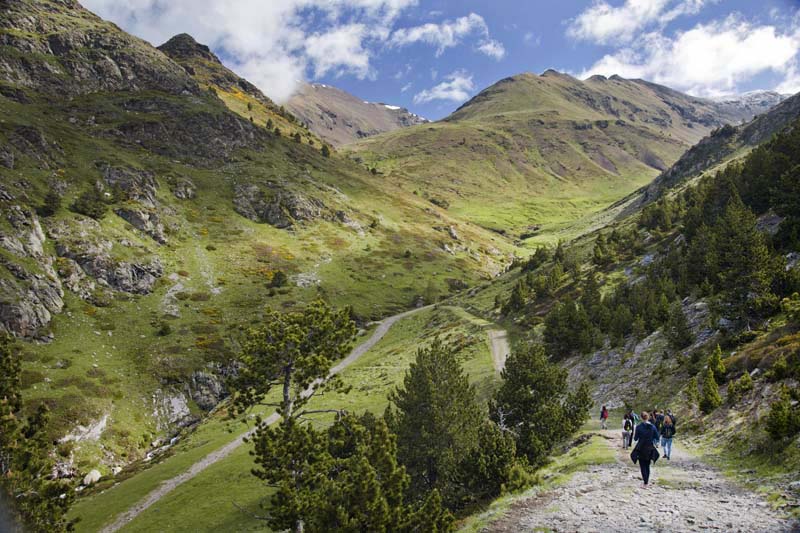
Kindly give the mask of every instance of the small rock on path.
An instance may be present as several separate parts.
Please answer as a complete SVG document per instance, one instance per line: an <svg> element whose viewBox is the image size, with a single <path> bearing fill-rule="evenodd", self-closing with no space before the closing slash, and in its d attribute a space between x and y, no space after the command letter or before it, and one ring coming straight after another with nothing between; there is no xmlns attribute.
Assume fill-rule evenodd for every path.
<svg viewBox="0 0 800 533"><path fill-rule="evenodd" d="M576 473L565 485L515 503L505 515L482 530L489 532L545 531L560 532L637 532L714 531L752 533L770 533L798 531L797 524L783 518L760 496L737 486L684 450L676 440L670 462L662 457L651 469L650 488L640 488L639 467L630 461L628 450L623 452L617 430L601 432L607 438L607 445L615 447L617 461L612 464L590 466L587 470Z"/></svg>

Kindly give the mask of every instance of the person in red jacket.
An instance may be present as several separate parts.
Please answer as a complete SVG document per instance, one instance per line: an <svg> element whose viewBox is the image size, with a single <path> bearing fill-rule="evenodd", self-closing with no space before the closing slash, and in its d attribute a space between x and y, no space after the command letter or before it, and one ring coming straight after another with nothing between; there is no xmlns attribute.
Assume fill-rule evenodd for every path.
<svg viewBox="0 0 800 533"><path fill-rule="evenodd" d="M601 428L605 430L607 429L607 422L609 415L609 413L605 405L603 405L600 414Z"/></svg>

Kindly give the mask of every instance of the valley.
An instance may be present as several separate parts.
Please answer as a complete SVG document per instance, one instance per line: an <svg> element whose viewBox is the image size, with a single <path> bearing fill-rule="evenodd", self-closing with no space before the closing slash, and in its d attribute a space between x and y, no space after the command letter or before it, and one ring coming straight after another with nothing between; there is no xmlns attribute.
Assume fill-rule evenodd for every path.
<svg viewBox="0 0 800 533"><path fill-rule="evenodd" d="M738 530L791 531L798 517L799 360L800 96L763 91L715 99L695 97L647 80L595 75L580 79L556 70L518 74L495 81L440 120L429 121L398 105L370 102L328 84L302 82L283 104L226 66L231 51L181 32L156 47L70 0L20 0L0 2L0 477L2 493L21 498L18 514L36 531L63 531L70 520L79 532L303 530L335 530L462 531L575 530L589 520L602 530L727 528L723 513ZM658 473L652 497L681 512L653 509L622 523L602 505L633 498L634 468L616 448L617 429L599 432L593 414L605 403L619 419L623 409L673 408L681 419L677 460Z"/></svg>

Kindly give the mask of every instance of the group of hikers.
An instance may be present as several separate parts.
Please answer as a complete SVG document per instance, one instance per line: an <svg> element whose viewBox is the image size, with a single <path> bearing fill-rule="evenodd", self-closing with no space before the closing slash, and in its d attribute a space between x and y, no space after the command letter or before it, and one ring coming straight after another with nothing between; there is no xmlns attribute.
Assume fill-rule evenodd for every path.
<svg viewBox="0 0 800 533"><path fill-rule="evenodd" d="M676 432L677 419L670 409L664 411L656 409L650 412L643 411L640 417L630 409L624 415L622 421L622 448L626 450L636 443L631 453L631 458L634 463L639 463L643 483L641 488L647 488L649 483L651 463L655 463L661 456L658 451L659 445L663 451L663 455L667 460L671 460L673 438ZM610 413L605 405L601 408L600 419L602 429L608 429L607 424Z"/></svg>

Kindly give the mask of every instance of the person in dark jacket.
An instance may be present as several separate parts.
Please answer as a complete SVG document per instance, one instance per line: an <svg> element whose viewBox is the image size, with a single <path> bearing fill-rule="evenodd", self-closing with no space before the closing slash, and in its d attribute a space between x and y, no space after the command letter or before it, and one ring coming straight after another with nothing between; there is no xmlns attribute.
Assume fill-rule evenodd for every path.
<svg viewBox="0 0 800 533"><path fill-rule="evenodd" d="M647 488L650 476L650 464L655 451L654 442L658 442L660 437L657 428L649 421L650 415L646 412L641 413L642 422L636 428L634 434L634 441L636 441L635 452L638 452L638 460L643 482L642 488Z"/></svg>
<svg viewBox="0 0 800 533"><path fill-rule="evenodd" d="M675 433L675 427L672 419L669 415L665 416L661 432L661 443L664 455L667 460L671 460L672 442Z"/></svg>

